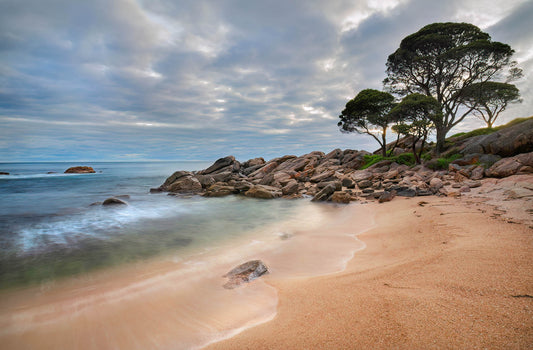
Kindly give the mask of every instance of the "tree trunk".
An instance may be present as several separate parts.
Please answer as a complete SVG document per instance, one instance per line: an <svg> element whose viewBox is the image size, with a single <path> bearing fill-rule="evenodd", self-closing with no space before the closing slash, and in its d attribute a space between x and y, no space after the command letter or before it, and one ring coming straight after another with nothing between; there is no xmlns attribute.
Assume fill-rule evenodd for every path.
<svg viewBox="0 0 533 350"><path fill-rule="evenodd" d="M445 126L441 126L436 128L436 139L437 137L436 144L436 151L437 155L441 155L439 154L444 151L446 134L448 131L446 127Z"/></svg>
<svg viewBox="0 0 533 350"><path fill-rule="evenodd" d="M384 128L382 136L382 155L383 157L387 157L387 152L386 135L386 128Z"/></svg>

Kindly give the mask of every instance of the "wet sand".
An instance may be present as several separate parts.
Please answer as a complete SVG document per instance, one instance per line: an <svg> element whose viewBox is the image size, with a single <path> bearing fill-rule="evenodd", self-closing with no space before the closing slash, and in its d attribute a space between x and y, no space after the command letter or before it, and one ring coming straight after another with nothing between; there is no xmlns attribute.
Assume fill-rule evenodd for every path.
<svg viewBox="0 0 533 350"><path fill-rule="evenodd" d="M376 227L358 237L367 244L367 248L356 253L344 272L316 278L268 280L279 292L278 313L273 320L245 331L230 339L211 345L208 349L520 349L533 349L533 228L528 217L522 220L501 216L501 210L468 196L459 199L453 198L421 197L409 199L399 198L384 204L368 204L376 217ZM531 201L518 201L511 204L520 212L531 210Z"/></svg>
<svg viewBox="0 0 533 350"><path fill-rule="evenodd" d="M373 227L373 216L369 207L356 204L348 207L310 204L298 213L298 217L260 229L244 237L227 242L223 245L183 257L170 256L152 261L140 263L20 290L0 292L0 343L2 349L188 349L201 347L233 336L249 328L272 320L277 315L278 293L274 281L299 280L342 271L358 250L364 248L364 244L355 235ZM222 276L232 268L250 259L262 259L269 268L270 274L230 291L222 287L227 280ZM357 218L359 225L351 224Z"/></svg>

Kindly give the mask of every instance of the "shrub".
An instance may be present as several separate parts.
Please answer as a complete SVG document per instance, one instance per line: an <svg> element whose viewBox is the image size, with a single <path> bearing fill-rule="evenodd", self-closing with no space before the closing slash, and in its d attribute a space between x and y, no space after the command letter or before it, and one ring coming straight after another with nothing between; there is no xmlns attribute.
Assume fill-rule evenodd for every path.
<svg viewBox="0 0 533 350"><path fill-rule="evenodd" d="M365 164L359 169L362 170L366 169L369 167L383 160L390 160L397 163L406 165L411 166L415 164L415 158L413 153L403 153L396 156L392 156L384 157L381 155L376 154L370 155L365 155L364 158Z"/></svg>

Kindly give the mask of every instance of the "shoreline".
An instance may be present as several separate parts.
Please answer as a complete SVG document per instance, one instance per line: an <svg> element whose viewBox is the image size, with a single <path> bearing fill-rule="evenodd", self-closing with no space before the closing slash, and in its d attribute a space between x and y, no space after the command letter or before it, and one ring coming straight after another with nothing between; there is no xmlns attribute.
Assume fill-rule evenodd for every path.
<svg viewBox="0 0 533 350"><path fill-rule="evenodd" d="M329 274L343 269L353 256L363 245L355 235L362 228L354 228L345 233L343 224L355 210L365 217L369 217L366 208L357 204L347 207L308 203L302 207L297 217L284 222L273 223L239 239L231 239L222 246L191 256L185 260L176 260L169 256L149 262L143 262L58 281L45 286L3 291L0 306L0 340L6 349L24 347L31 348L64 347L83 349L104 348L200 348L232 337L255 326L266 323L277 316L278 290L271 283L271 279L300 279ZM270 274L233 290L226 290L221 286L227 281L221 276L239 263L255 258L263 259L269 268ZM289 232L290 238L281 240L280 232ZM321 266L316 266L316 256L322 257Z"/></svg>
<svg viewBox="0 0 533 350"><path fill-rule="evenodd" d="M497 202L489 197L475 198L490 193L492 179L483 187L460 198L444 197L431 197L394 200L383 204L372 203L367 204L376 210L377 226L359 237L368 246L349 261L346 271L326 276L288 281L272 281L279 292L278 314L272 321L247 330L229 339L210 345L206 349L357 348L403 349L424 348L529 348L533 342L533 276L530 263L533 258L533 229L530 218L516 218L516 207L531 205L531 201L518 198L515 202ZM499 205L507 206L506 212L515 218L505 217ZM523 177L528 182L532 177Z"/></svg>

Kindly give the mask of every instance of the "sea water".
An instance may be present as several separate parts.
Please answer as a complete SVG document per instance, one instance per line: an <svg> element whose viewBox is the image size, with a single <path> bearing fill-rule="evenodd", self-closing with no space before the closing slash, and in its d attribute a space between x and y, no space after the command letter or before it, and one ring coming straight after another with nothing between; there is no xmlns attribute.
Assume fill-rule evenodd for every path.
<svg viewBox="0 0 533 350"><path fill-rule="evenodd" d="M278 300L277 291L269 281L310 277L342 271L353 254L365 245L355 237L372 222L372 214L361 207L354 214L353 207L336 207L309 202L309 198L297 200L262 200L236 196L217 198L170 196L164 193L150 193L149 188L158 187L175 170L196 170L206 168L209 162L93 163L38 163L0 164L0 171L11 173L0 177L0 338L4 349L32 348L115 349L188 349L201 347L272 319L276 314ZM253 282L231 290L225 289L225 273L239 264L254 259L260 259L267 265L270 273ZM66 168L77 165L89 165L97 171L93 174L62 174ZM99 203L111 196L121 196L129 205L105 207Z"/></svg>
<svg viewBox="0 0 533 350"><path fill-rule="evenodd" d="M64 174L65 169L78 164L58 163L0 163L0 170L11 174L0 176L0 288L14 285L38 283L52 279L86 272L104 267L133 262L172 252L176 256L180 249L194 247L210 247L219 241L239 235L288 216L295 207L294 203L283 201L261 201L232 196L223 198L214 198L169 196L165 193L150 193L150 188L157 187L175 170L200 170L210 165L205 162L135 162L121 163L94 162L83 164L94 167L96 174ZM128 206L101 206L101 202L112 196L117 196L127 202Z"/></svg>

